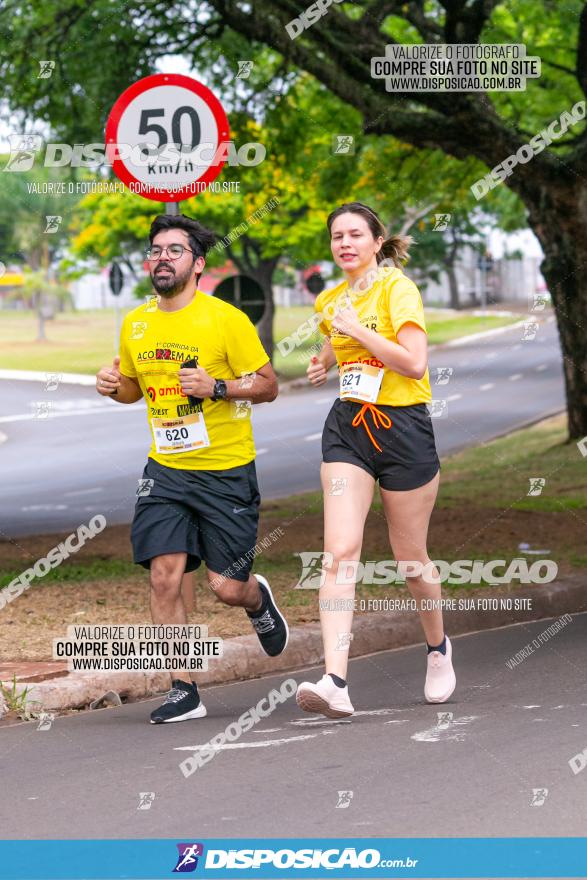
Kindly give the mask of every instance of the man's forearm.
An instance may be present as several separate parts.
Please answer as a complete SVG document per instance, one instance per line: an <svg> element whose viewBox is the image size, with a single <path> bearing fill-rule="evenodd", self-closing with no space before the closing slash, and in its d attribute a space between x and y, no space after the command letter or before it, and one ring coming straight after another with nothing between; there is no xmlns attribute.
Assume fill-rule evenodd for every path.
<svg viewBox="0 0 587 880"><path fill-rule="evenodd" d="M277 383L273 380L263 376L256 374L251 385L247 382L243 382L244 379L226 380L227 391L226 400L250 400L253 404L273 401L277 395Z"/></svg>
<svg viewBox="0 0 587 880"><path fill-rule="evenodd" d="M130 378L123 375L120 376L120 385L116 391L116 392L109 395L115 402L126 404L130 404L142 399L143 395L139 385Z"/></svg>

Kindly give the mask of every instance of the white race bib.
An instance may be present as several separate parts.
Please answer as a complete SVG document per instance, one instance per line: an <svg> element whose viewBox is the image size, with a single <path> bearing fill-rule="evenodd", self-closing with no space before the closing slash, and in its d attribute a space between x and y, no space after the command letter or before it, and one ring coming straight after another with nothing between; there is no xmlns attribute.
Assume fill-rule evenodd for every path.
<svg viewBox="0 0 587 880"><path fill-rule="evenodd" d="M202 412L170 419L153 418L152 423L153 433L157 452L161 454L170 454L188 452L211 445L210 444Z"/></svg>
<svg viewBox="0 0 587 880"><path fill-rule="evenodd" d="M349 398L362 400L366 402L376 403L384 373L384 369L375 367L365 363L351 363L340 368L340 400Z"/></svg>

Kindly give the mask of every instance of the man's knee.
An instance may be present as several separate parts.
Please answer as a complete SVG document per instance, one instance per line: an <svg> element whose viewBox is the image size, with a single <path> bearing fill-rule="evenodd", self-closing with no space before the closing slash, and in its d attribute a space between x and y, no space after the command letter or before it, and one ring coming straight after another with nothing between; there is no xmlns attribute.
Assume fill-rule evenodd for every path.
<svg viewBox="0 0 587 880"><path fill-rule="evenodd" d="M185 559L179 558L177 553L172 555L155 557L151 562L150 571L150 581L152 591L159 596L177 596L181 589L181 583L185 566Z"/></svg>
<svg viewBox="0 0 587 880"><path fill-rule="evenodd" d="M207 569L208 586L224 604L235 606L242 606L244 596L250 576L244 581L240 581L223 574Z"/></svg>

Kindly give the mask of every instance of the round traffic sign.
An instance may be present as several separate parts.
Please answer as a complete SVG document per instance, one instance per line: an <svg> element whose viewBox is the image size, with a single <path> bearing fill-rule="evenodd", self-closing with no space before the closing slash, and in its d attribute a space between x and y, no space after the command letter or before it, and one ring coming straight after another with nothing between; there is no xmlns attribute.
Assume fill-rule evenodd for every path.
<svg viewBox="0 0 587 880"><path fill-rule="evenodd" d="M226 161L226 144L230 137L229 123L222 105L207 87L193 78L178 74L157 74L140 79L121 94L111 110L106 126L106 152L116 176L138 195L157 201L174 202L189 198L203 191L220 173Z"/></svg>
<svg viewBox="0 0 587 880"><path fill-rule="evenodd" d="M234 305L245 313L253 324L257 324L263 316L266 306L266 302L261 285L251 277L242 275L238 275L223 279L214 290L214 296Z"/></svg>
<svg viewBox="0 0 587 880"><path fill-rule="evenodd" d="M325 283L323 277L319 272L314 272L305 279L305 284L309 292L313 295L318 295L325 289Z"/></svg>
<svg viewBox="0 0 587 880"><path fill-rule="evenodd" d="M113 295L118 296L122 289L124 282L124 278L123 273L119 264L113 261L109 273L109 285Z"/></svg>

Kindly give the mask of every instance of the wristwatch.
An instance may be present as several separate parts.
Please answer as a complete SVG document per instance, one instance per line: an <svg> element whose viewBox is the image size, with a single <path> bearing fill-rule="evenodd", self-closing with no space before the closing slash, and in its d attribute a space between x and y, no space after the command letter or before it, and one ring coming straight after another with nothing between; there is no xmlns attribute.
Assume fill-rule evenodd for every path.
<svg viewBox="0 0 587 880"><path fill-rule="evenodd" d="M211 396L211 400L214 401L222 400L226 399L227 391L227 386L225 381L221 379L215 380L213 395Z"/></svg>

